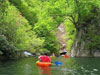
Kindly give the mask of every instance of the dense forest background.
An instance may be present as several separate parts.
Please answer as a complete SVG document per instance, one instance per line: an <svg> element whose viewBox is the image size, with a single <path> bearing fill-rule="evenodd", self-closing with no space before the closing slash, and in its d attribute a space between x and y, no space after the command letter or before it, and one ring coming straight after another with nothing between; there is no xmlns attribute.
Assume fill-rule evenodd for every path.
<svg viewBox="0 0 100 75"><path fill-rule="evenodd" d="M13 57L20 56L19 52L28 51L34 53L40 52L40 53L44 52L55 53L59 53L59 50L61 47L58 41L58 39L56 35L58 26L62 23L64 23L66 31L66 37L65 37L67 40L66 45L67 43L67 50L71 50L72 48L77 51L77 50L80 51L82 50L89 51L90 54L93 55L93 51L100 50L100 0L0 0L0 55L2 55L8 57Z"/></svg>

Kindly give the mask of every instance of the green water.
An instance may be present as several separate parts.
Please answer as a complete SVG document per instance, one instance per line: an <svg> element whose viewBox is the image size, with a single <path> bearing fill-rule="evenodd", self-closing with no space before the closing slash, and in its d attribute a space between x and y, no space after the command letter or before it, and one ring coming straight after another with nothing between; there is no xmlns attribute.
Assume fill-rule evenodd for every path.
<svg viewBox="0 0 100 75"><path fill-rule="evenodd" d="M10 61L12 60L6 61L0 61L0 75L100 75L100 58L71 58L65 59L64 57L60 57L55 59L52 59L52 61L60 61L64 64L61 66L55 66L54 64L50 67L44 68L46 67L37 67L36 64L37 59L35 56L34 58L32 57L30 58L26 58L18 60L16 60Z"/></svg>

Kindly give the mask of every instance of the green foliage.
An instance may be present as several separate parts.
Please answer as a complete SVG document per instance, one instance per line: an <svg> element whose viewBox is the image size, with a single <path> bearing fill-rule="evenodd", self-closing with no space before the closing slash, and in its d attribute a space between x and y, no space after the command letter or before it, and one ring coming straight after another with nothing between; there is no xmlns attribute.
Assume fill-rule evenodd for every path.
<svg viewBox="0 0 100 75"><path fill-rule="evenodd" d="M59 48L58 46L57 48L58 44L56 35L55 30L51 30L54 29L54 24L52 20L53 19L48 18L48 20L44 19L43 21L43 19L41 20L37 23L36 24L34 27L34 30L38 36L44 38L45 39L44 44L44 48L45 48L51 52L52 54L52 52L56 52Z"/></svg>
<svg viewBox="0 0 100 75"><path fill-rule="evenodd" d="M47 51L51 53L58 53L59 48L60 48L57 37L56 38L57 28L63 21L64 23L66 28L67 36L63 38L67 38L67 49L70 50L75 38L76 34L76 30L77 30L77 34L79 33L78 31L81 30L88 32L87 31L89 32L86 38L83 34L85 42L87 37L89 40L91 42L86 44L88 44L88 48L99 48L100 50L98 43L99 45L99 34L96 34L96 32L98 31L99 26L98 25L100 24L98 23L100 16L100 1L98 0L58 0L0 0L0 35L4 35L5 40L9 45L7 46L11 47L11 53L14 53L12 52L17 50L16 49L12 50L11 44L12 45L18 49L20 51L27 50L31 52L43 52ZM3 47L1 50L0 48L0 54L5 54L7 50L7 48L5 52L2 52ZM81 38L79 42L80 44L83 39L83 38L82 39ZM94 29L97 29L98 30L93 32ZM95 20L95 22L91 21L94 20ZM91 32L90 29L92 29L92 30ZM98 27L98 28L96 28L94 27ZM92 28L90 28L91 26ZM94 36L96 37L93 37Z"/></svg>
<svg viewBox="0 0 100 75"><path fill-rule="evenodd" d="M96 26L96 22L95 25L93 25L94 27L91 26L90 28L88 29L88 32L89 34L86 35L87 40L88 39L88 41L87 44L85 45L87 50L99 50L100 49L99 43L100 44L100 33L98 31L99 31L99 26ZM96 30L93 30L93 28L95 28ZM97 32L98 32L98 33Z"/></svg>
<svg viewBox="0 0 100 75"><path fill-rule="evenodd" d="M0 54L2 54L8 57L13 53L17 51L18 50L13 44L8 42L5 36L1 35L0 36Z"/></svg>
<svg viewBox="0 0 100 75"><path fill-rule="evenodd" d="M98 38L99 38L100 33L98 33L99 31L99 23L98 21L100 17L99 13L100 15L100 3L99 5L100 1L98 0L91 0L93 1L87 0L68 0L67 2L67 6L68 6L67 10L69 10L67 13L67 15L66 20L70 20L70 23L73 23L76 29L77 29L77 35L81 29L83 31L85 32L81 32L85 34L84 35L82 34L82 36L80 38L78 43L82 44L81 43L81 41L85 40L84 41L86 42L86 46L88 47L85 47L89 50L99 50L100 48L98 45L99 43L100 45L100 42ZM72 41L74 38L76 36L72 34L73 30L75 31L75 32L74 34L76 34L76 31L72 28L75 28L73 27L72 27L69 23L67 27L66 27L68 31L67 31L69 36L66 37L71 37L73 38L71 39L69 38L68 42L66 42L70 44L68 45L72 45L73 43L73 41ZM72 46L68 46L70 50L70 48ZM69 26L71 27L68 27ZM74 36L71 36L72 35Z"/></svg>
<svg viewBox="0 0 100 75"><path fill-rule="evenodd" d="M0 13L4 15L0 16L1 19L2 17L2 20L0 22L0 34L5 36L5 37L7 40L7 42L13 45L17 48L18 48L19 51L26 50L31 50L29 51L34 52L37 48L38 46L38 49L42 48L44 40L39 38L38 39L34 31L30 30L32 29L31 24L30 26L28 22L21 14L15 7L16 6L10 5L11 4L7 1L3 2L7 5L4 10L5 11L2 11L3 9L0 10L3 12L0 12ZM13 51L16 49L11 49L11 51ZM9 47L11 46L9 45L8 45ZM6 53L5 51L4 55ZM13 54L13 52L10 53Z"/></svg>
<svg viewBox="0 0 100 75"><path fill-rule="evenodd" d="M67 34L66 33L67 45L68 45L67 49L70 50L74 41L76 33L76 29L74 25L75 24L71 24L73 23L69 20L66 20L65 22L65 26Z"/></svg>
<svg viewBox="0 0 100 75"><path fill-rule="evenodd" d="M28 20L31 25L35 25L33 24L37 22L37 17L35 12L33 8L31 8L29 4L24 0L16 0L18 1L14 0L8 0L15 5L20 11L23 16ZM31 3L30 2L30 4L31 4Z"/></svg>

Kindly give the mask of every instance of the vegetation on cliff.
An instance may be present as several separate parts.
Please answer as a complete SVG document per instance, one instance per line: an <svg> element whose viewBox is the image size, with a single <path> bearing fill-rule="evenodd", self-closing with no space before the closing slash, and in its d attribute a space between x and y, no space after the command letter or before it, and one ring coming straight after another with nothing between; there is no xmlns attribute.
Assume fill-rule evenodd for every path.
<svg viewBox="0 0 100 75"><path fill-rule="evenodd" d="M66 35L67 41L67 49L70 50L71 50L72 45L74 46L76 43L75 41L77 40L77 44L76 51L78 47L78 49L80 49L82 41L84 41L85 42L84 49L91 51L89 52L96 50L100 50L100 30L99 32L100 26L100 1L98 0L0 0L0 54L1 54L8 57L11 55L15 54L18 52L24 51L26 50L34 53L38 52L42 52L46 51L52 53L52 52L57 53L59 52L60 46L58 39L56 36L57 32L57 27L62 23L64 23L65 24L67 36Z"/></svg>

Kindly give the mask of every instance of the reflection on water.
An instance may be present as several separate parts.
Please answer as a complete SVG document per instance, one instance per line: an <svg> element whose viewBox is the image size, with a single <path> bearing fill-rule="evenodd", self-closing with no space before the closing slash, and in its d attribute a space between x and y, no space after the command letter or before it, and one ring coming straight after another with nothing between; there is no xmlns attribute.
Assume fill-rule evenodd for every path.
<svg viewBox="0 0 100 75"><path fill-rule="evenodd" d="M60 57L53 59L52 58L52 62L59 61L63 63L64 64L60 66L54 65L53 65L50 67L38 67L36 64L37 59L38 61L37 57L33 58L26 58L18 60L8 61L1 61L0 64L0 75L100 75L100 59L98 58L71 58L65 59L64 57Z"/></svg>
<svg viewBox="0 0 100 75"><path fill-rule="evenodd" d="M40 66L42 67L38 66L39 70L40 68L40 73L43 75L51 75L51 68L49 67L44 67Z"/></svg>

